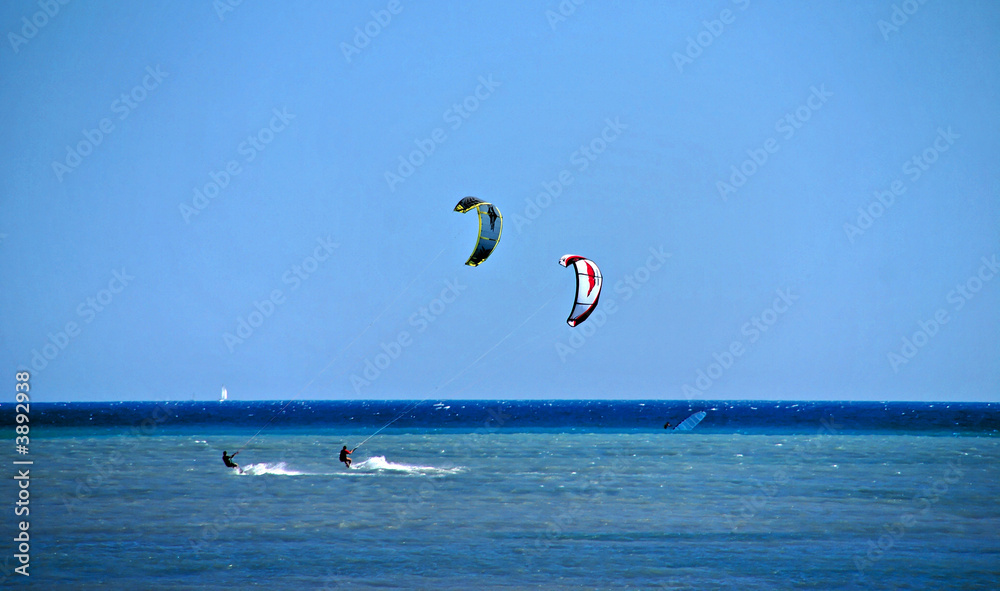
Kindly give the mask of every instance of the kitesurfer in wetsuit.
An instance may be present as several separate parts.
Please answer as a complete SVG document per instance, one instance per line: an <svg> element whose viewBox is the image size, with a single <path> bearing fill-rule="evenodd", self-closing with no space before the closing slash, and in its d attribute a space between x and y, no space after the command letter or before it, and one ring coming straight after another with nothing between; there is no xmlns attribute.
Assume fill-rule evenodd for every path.
<svg viewBox="0 0 1000 591"><path fill-rule="evenodd" d="M241 468L235 463L231 460L240 452L238 451L229 456L225 450L223 453L223 461L226 466L230 468L237 468L241 474L243 472Z"/></svg>
<svg viewBox="0 0 1000 591"><path fill-rule="evenodd" d="M339 459L342 463L343 461L348 469L351 467L352 460L348 457L356 448L353 450L348 450L345 445L340 452Z"/></svg>
<svg viewBox="0 0 1000 591"><path fill-rule="evenodd" d="M668 420L664 425L663 429L669 429L672 427L670 422Z"/></svg>

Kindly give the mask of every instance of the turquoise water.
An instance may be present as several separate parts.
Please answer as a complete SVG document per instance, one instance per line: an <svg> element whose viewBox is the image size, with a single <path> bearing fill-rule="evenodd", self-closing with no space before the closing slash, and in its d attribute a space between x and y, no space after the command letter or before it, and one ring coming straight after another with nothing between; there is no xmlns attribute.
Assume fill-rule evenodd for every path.
<svg viewBox="0 0 1000 591"><path fill-rule="evenodd" d="M221 451L245 444L249 433L231 426L168 428L166 423L137 427L44 427L31 441L31 577L4 573L9 588L66 589L838 589L996 589L1000 570L1000 439L992 435L847 434L817 424L803 433L743 434L711 431L672 434L662 429L575 430L555 427L522 430L478 420L479 428L427 429L389 427L359 448L351 471L335 460L341 445L357 445L372 429L269 427L235 458L247 471L243 476L222 466ZM18 492L7 478L0 494L13 502ZM17 531L12 511L5 511L4 533Z"/></svg>

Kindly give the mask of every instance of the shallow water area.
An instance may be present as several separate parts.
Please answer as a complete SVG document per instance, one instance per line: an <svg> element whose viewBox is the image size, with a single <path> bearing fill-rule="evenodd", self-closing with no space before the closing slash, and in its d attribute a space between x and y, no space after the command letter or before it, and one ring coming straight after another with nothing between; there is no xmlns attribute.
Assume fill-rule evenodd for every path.
<svg viewBox="0 0 1000 591"><path fill-rule="evenodd" d="M263 431L235 456L244 473L222 466L221 451L241 449L248 432L185 425L141 432L127 426L47 427L32 442L31 577L15 582L27 588L152 588L381 589L430 588L857 589L992 588L1000 571L1000 513L996 483L1000 477L1000 440L989 431L974 435L848 432L811 425L798 431L721 432L710 413L703 424L683 435L656 429L531 426L518 429L512 418L501 428L445 427L387 429L356 450L350 470L336 459L342 445L354 446L373 431L372 427L288 426ZM17 495L11 478L0 490L8 499ZM8 511L3 527L17 527Z"/></svg>

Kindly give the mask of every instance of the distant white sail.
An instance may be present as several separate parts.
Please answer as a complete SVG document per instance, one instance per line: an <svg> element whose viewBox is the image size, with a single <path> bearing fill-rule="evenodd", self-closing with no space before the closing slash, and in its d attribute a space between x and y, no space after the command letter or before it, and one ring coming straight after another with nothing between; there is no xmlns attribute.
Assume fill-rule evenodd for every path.
<svg viewBox="0 0 1000 591"><path fill-rule="evenodd" d="M220 401L226 401L228 396L227 389L224 387L222 387Z"/></svg>

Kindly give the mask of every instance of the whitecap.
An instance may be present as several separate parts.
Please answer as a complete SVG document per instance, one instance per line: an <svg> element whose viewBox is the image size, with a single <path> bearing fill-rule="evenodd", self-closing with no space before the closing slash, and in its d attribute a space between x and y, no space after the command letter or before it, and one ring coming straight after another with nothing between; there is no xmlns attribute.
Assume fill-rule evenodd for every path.
<svg viewBox="0 0 1000 591"><path fill-rule="evenodd" d="M286 463L281 462L276 464L264 463L251 464L242 467L243 474L257 476L266 474L271 475L294 476L302 475L305 473L288 469Z"/></svg>
<svg viewBox="0 0 1000 591"><path fill-rule="evenodd" d="M431 466L422 466L400 463L388 462L384 456L374 456L363 461L352 465L352 470L368 472L396 472L400 473L429 475L450 474L461 472L463 468L459 467L447 468L443 468Z"/></svg>

